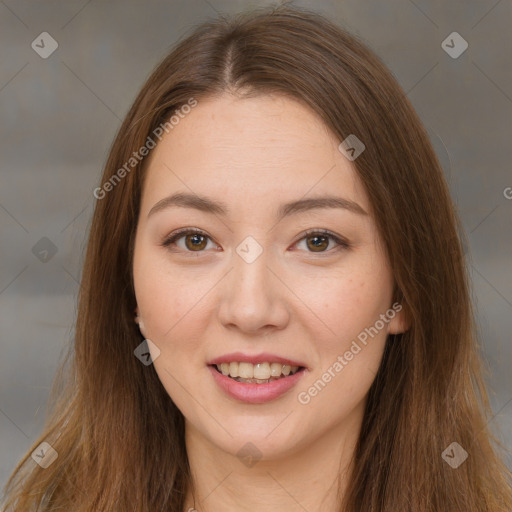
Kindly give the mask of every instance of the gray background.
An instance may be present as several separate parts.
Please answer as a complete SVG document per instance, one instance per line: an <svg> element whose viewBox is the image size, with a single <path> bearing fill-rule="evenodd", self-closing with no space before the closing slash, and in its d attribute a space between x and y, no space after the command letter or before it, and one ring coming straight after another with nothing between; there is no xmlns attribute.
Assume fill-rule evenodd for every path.
<svg viewBox="0 0 512 512"><path fill-rule="evenodd" d="M0 237L0 485L4 484L13 467L41 432L49 389L64 347L72 340L78 287L87 233L92 212L93 196L110 144L126 112L145 79L175 41L196 24L221 12L232 12L270 2L212 0L164 1L111 1L83 0L54 1L0 0ZM495 416L490 423L503 443L512 450L512 345L510 341L512 309L511 235L512 203L503 193L511 186L512 42L512 0L445 1L397 0L326 0L309 5L359 36L385 61L402 85L428 129L444 167L453 196L469 237L473 290ZM60 45L50 57L44 60L30 47L33 40L46 30ZM455 30L470 44L467 50L455 60L441 48L441 42ZM53 256L49 242L42 237L47 237L58 251ZM40 252L48 249L45 262ZM512 456L506 462L512 469Z"/></svg>

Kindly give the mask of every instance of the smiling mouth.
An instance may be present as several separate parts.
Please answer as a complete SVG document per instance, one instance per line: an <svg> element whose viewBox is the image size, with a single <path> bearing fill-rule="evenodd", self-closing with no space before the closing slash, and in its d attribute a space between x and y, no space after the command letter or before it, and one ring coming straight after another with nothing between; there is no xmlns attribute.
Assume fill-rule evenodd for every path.
<svg viewBox="0 0 512 512"><path fill-rule="evenodd" d="M293 375L304 368L300 366L292 366L274 362L264 362L255 364L244 362L231 362L212 365L219 373L238 382L245 383L265 384L273 381L282 379Z"/></svg>

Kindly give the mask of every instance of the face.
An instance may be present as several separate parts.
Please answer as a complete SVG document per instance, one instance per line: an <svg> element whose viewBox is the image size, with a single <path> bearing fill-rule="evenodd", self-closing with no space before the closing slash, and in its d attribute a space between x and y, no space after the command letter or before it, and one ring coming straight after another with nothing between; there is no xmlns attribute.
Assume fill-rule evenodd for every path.
<svg viewBox="0 0 512 512"><path fill-rule="evenodd" d="M269 460L312 446L328 436L358 431L366 397L379 366L387 335L404 331L403 310L392 302L394 281L371 211L371 205L351 162L338 149L339 142L312 111L290 99L271 95L242 99L227 95L202 101L163 137L149 158L136 234L133 267L138 319L143 322L142 332L152 343L155 369L165 389L185 416L187 432L216 448L234 455L249 441Z"/></svg>

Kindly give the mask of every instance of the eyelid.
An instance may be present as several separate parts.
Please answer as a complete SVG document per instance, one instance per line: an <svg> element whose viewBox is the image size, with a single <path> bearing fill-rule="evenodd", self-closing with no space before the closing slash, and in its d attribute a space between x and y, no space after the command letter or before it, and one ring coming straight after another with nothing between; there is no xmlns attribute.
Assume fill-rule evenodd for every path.
<svg viewBox="0 0 512 512"><path fill-rule="evenodd" d="M350 248L349 242L329 230L321 228L312 228L301 233L293 244L294 246L308 236L317 235L322 235L331 238L338 246L327 251L320 251L317 253L313 251L306 251L312 254L327 254L334 250L341 248L347 249ZM209 239L216 244L212 237L202 230L197 228L188 228L184 227L177 230L165 237L161 244L163 247L167 247L183 236L190 234L199 234ZM185 251L185 253L192 253L190 254L205 252L203 251Z"/></svg>
<svg viewBox="0 0 512 512"><path fill-rule="evenodd" d="M338 248L344 248L346 249L351 248L349 242L345 239L329 230L321 228L313 228L307 230L300 234L297 240L293 245L295 245L306 237L314 235L322 235L330 238L334 240L338 244ZM327 254L336 249L336 248L325 251L321 251L317 253L313 251L308 251L312 254Z"/></svg>
<svg viewBox="0 0 512 512"><path fill-rule="evenodd" d="M169 235L164 238L160 245L167 248L174 243L179 239L188 234L198 234L203 236L209 239L213 242L216 243L211 236L204 231L197 228L185 227L186 228L181 228L173 232ZM185 253L194 254L194 253L198 254L205 251L184 251Z"/></svg>

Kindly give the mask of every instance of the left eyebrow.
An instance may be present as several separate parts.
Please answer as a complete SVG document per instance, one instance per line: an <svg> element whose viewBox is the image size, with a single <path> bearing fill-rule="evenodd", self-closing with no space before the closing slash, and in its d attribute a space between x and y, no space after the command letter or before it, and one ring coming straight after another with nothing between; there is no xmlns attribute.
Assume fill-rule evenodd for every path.
<svg viewBox="0 0 512 512"><path fill-rule="evenodd" d="M323 197L303 199L283 204L279 207L277 216L279 220L285 217L298 213L315 209L328 208L337 208L344 209L357 214L364 215L368 215L366 211L356 202L344 198L333 196L323 196Z"/></svg>
<svg viewBox="0 0 512 512"><path fill-rule="evenodd" d="M302 199L283 204L278 208L277 215L278 220L302 212L324 208L341 208L360 215L369 215L358 203L344 198L333 196L323 196L314 198ZM155 213L174 206L188 208L193 208L208 213L225 216L229 214L229 210L226 204L209 198L204 196L186 193L176 193L157 202L151 209L148 214L148 218Z"/></svg>

